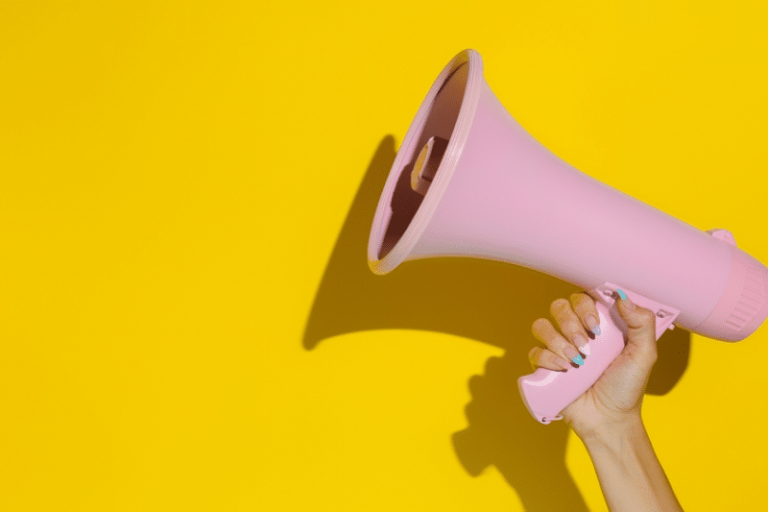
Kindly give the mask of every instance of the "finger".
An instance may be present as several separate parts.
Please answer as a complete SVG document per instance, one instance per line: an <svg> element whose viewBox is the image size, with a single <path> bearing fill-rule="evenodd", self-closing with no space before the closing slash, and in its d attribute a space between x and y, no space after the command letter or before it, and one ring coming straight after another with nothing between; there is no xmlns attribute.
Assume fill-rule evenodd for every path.
<svg viewBox="0 0 768 512"><path fill-rule="evenodd" d="M599 317L595 303L596 301L588 292L582 291L571 295L570 300L572 308L586 329L593 332L596 336L601 334L599 324Z"/></svg>
<svg viewBox="0 0 768 512"><path fill-rule="evenodd" d="M624 295L617 293L617 300L618 312L626 324L628 337L627 346L633 358L642 366L651 369L657 358L657 340L655 332L655 313L647 308L635 305L623 291Z"/></svg>
<svg viewBox="0 0 768 512"><path fill-rule="evenodd" d="M529 353L529 359L531 366L535 369L540 367L555 371L566 371L571 368L571 364L567 361L553 352L549 350L538 347L533 347Z"/></svg>
<svg viewBox="0 0 768 512"><path fill-rule="evenodd" d="M532 331L534 337L546 345L548 349L567 361L572 361L576 365L580 365L584 363L582 356L573 344L564 338L553 326L549 320L541 318L533 322Z"/></svg>
<svg viewBox="0 0 768 512"><path fill-rule="evenodd" d="M581 353L589 356L590 352L587 333L581 321L572 308L570 301L563 299L557 299L552 304L550 311L564 337L573 345L578 348Z"/></svg>

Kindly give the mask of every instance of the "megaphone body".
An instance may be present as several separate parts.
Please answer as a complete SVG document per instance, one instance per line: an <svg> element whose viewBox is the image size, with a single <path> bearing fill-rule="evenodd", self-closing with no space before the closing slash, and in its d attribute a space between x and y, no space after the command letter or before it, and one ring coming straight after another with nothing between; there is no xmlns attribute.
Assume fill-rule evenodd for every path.
<svg viewBox="0 0 768 512"><path fill-rule="evenodd" d="M475 50L465 50L454 57L438 76L411 125L394 162L377 207L368 244L368 263L373 272L384 275L405 261L435 257L476 257L508 262L546 273L595 293L602 333L591 342L588 362L577 371L563 373L542 369L519 379L521 395L533 417L544 424L559 418L560 411L589 388L624 347L627 329L616 310L614 300L616 288L621 287L633 301L656 312L657 337L676 325L704 336L723 341L740 341L754 332L768 316L768 267L737 247L732 235L722 228L704 232L584 174L557 157L528 134L503 107L485 81L481 57Z"/></svg>

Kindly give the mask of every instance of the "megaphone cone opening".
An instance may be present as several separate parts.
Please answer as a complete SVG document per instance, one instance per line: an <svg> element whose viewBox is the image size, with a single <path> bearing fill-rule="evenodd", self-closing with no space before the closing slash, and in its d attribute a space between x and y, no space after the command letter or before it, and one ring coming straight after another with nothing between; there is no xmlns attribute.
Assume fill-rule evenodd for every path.
<svg viewBox="0 0 768 512"><path fill-rule="evenodd" d="M390 171L385 187L378 204L368 244L368 264L375 274L387 274L406 259L426 227L446 188L456 167L471 127L478 104L482 79L482 59L476 51L469 49L457 54L440 73L422 104L408 131ZM448 143L433 178L424 195L414 190L412 186L412 173L418 156L431 139L446 139Z"/></svg>

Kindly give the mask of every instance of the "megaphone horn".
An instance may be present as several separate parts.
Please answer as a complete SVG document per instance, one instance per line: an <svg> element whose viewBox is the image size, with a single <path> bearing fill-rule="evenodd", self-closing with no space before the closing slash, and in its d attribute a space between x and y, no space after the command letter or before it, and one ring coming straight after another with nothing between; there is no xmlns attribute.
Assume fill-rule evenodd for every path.
<svg viewBox="0 0 768 512"><path fill-rule="evenodd" d="M590 343L590 361L577 372L560 373L541 368L518 381L523 399L534 418L544 424L559 418L562 410L589 388L625 345L626 327L615 308L616 289L620 287L635 303L656 312L657 338L676 324L692 332L723 341L740 341L754 332L768 316L768 268L738 247L727 230L717 229L704 232L596 180L565 163L529 135L505 110L484 79L482 58L470 48L456 55L440 73L414 118L391 169L376 210L368 245L368 263L374 273L386 274L405 261L433 257L476 257L508 262L555 276L592 292L600 315L601 334Z"/></svg>

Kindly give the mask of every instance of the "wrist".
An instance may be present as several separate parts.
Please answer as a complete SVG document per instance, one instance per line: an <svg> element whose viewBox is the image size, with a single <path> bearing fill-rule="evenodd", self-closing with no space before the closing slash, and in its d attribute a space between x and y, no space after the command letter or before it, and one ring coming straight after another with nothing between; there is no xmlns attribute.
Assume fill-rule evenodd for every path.
<svg viewBox="0 0 768 512"><path fill-rule="evenodd" d="M616 416L603 418L588 427L583 427L578 429L574 428L576 434L588 448L601 445L612 444L623 439L632 438L646 431L639 411L626 413Z"/></svg>

